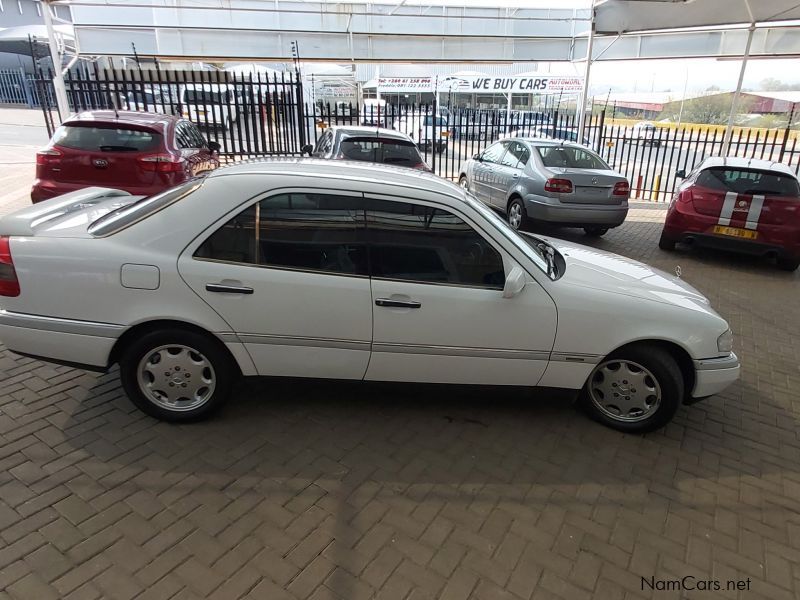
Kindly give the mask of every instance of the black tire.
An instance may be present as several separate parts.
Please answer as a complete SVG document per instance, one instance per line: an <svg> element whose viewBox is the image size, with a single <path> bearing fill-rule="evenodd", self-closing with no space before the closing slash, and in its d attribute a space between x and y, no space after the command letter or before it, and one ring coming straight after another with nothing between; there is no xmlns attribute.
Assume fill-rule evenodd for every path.
<svg viewBox="0 0 800 600"><path fill-rule="evenodd" d="M596 237L600 237L604 235L608 232L609 228L599 227L584 227L584 231L587 236Z"/></svg>
<svg viewBox="0 0 800 600"><path fill-rule="evenodd" d="M785 257L777 259L777 264L780 269L785 271L792 272L797 270L800 265L800 259L790 258Z"/></svg>
<svg viewBox="0 0 800 600"><path fill-rule="evenodd" d="M208 416L220 408L229 396L236 374L236 369L232 359L223 345L209 334L204 334L182 329L171 329L151 331L134 340L122 353L119 361L122 386L130 400L142 411L161 420L171 422L185 422L198 420ZM184 404L183 408L169 409L150 398L140 385L138 374L140 366L145 358L153 353L170 353L179 346L195 351L194 359L199 356L210 366L211 371L206 371L201 365L197 368L214 383L209 397L196 407L189 407ZM169 376L174 381L182 375L191 378L186 372L193 370L184 368L182 372L176 364L177 368L165 367L164 380ZM152 395L160 393L153 390ZM199 375L195 372L196 382Z"/></svg>
<svg viewBox="0 0 800 600"><path fill-rule="evenodd" d="M583 409L595 420L617 430L630 433L645 433L661 428L672 419L679 406L683 402L685 393L683 376L675 359L665 350L656 346L643 343L629 346L613 353L601 361L589 376L580 394L579 402ZM651 373L661 392L661 400L650 416L634 421L626 421L601 410L593 399L590 389L604 365L613 366L613 362L625 360L640 365Z"/></svg>
<svg viewBox="0 0 800 600"><path fill-rule="evenodd" d="M658 244L660 249L666 251L671 251L675 250L676 245L676 241L668 236L662 231Z"/></svg>
<svg viewBox="0 0 800 600"><path fill-rule="evenodd" d="M529 223L526 210L524 204L521 199L516 197L511 199L507 206L507 220L512 229L519 230L525 230ZM516 214L514 208L516 206L518 207L520 220L518 225L515 225L515 220Z"/></svg>

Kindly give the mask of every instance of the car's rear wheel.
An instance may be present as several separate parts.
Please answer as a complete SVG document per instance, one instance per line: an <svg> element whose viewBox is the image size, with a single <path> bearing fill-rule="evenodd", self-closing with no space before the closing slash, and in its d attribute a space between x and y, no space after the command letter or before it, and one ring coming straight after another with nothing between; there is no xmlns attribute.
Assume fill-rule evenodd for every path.
<svg viewBox="0 0 800 600"><path fill-rule="evenodd" d="M617 430L635 433L644 433L662 427L671 420L684 397L684 381L679 367L674 358L666 351L656 346L641 344L624 348L608 356L593 369L581 393L581 403L592 418Z"/></svg>
<svg viewBox="0 0 800 600"><path fill-rule="evenodd" d="M608 228L598 227L584 227L584 231L586 235L594 237L599 237L604 235L608 232Z"/></svg>
<svg viewBox="0 0 800 600"><path fill-rule="evenodd" d="M203 418L219 408L228 397L235 375L235 369L230 357L220 342L206 335L181 329L148 332L134 341L123 352L120 361L120 374L124 390L134 404L149 415L165 421L182 422Z"/></svg>
<svg viewBox="0 0 800 600"><path fill-rule="evenodd" d="M673 251L676 246L676 241L668 236L662 231L658 244L660 249L667 251Z"/></svg>
<svg viewBox="0 0 800 600"><path fill-rule="evenodd" d="M512 229L517 230L525 229L524 228L527 222L527 214L522 200L518 198L513 198L508 205L507 214L507 220Z"/></svg>
<svg viewBox="0 0 800 600"><path fill-rule="evenodd" d="M800 259L788 258L778 258L777 263L778 267L782 270L789 271L791 272L797 270L800 265Z"/></svg>

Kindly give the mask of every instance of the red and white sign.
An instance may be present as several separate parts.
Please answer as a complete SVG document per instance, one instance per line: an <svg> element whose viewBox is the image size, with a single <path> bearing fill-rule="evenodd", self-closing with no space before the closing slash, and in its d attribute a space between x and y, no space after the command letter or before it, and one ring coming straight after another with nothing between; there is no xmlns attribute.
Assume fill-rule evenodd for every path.
<svg viewBox="0 0 800 600"><path fill-rule="evenodd" d="M380 93L416 93L433 92L433 77L388 77L386 78L379 78L377 88Z"/></svg>
<svg viewBox="0 0 800 600"><path fill-rule="evenodd" d="M431 92L436 88L439 92L482 93L548 94L581 91L583 84L583 78L574 76L560 76L545 74L534 74L522 76L482 76L478 75L460 76L416 77L390 77L378 79L378 92L383 93L416 93Z"/></svg>

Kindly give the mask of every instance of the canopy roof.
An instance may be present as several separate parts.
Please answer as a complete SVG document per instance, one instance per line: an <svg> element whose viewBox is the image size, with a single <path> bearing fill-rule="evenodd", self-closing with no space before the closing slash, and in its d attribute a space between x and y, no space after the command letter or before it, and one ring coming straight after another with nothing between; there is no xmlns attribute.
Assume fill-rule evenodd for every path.
<svg viewBox="0 0 800 600"><path fill-rule="evenodd" d="M620 33L640 31L686 28L707 28L740 24L759 23L772 23L784 21L800 20L800 2L796 0L600 0L596 6L596 31L602 33Z"/></svg>

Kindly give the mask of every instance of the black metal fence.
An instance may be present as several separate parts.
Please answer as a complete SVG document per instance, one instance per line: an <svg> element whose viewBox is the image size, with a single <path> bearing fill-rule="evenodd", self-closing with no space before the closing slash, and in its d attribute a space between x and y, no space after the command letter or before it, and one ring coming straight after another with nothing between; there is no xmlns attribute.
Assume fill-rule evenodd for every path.
<svg viewBox="0 0 800 600"><path fill-rule="evenodd" d="M395 129L409 135L420 148L426 161L436 174L457 181L464 162L497 140L515 135L555 138L579 142L592 148L631 182L632 198L666 201L676 188L676 171L690 170L705 157L722 154L724 127L661 124L651 127L605 119L605 112L589 117L580 140L575 112L551 105L545 110L524 110L453 108L443 105L391 105L373 101L360 104L305 103L301 78L295 73L256 73L243 75L219 71L179 71L156 68L128 70L94 68L70 71L64 78L72 111L110 109L146 111L184 116L199 125L209 139L220 143L222 156L228 160L275 155L302 155L305 144L314 144L328 126L355 125ZM800 171L800 148L794 131L735 128L728 155L783 162ZM52 132L52 81L43 74L31 80L40 99L48 128Z"/></svg>

